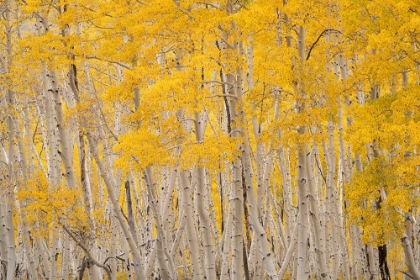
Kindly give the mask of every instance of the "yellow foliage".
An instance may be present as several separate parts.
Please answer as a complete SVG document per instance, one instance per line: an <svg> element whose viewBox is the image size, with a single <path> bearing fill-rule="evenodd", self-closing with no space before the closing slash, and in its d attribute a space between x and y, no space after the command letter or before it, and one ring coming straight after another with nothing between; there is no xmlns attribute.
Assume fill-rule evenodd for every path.
<svg viewBox="0 0 420 280"><path fill-rule="evenodd" d="M49 226L53 221L57 221L65 223L70 226L74 226L79 230L88 229L87 220L87 214L84 209L83 205L79 202L78 198L83 196L81 191L76 189L68 190L64 184L51 187L48 182L42 171L38 170L34 175L32 179L26 182L25 188L20 188L16 195L16 200L23 202L24 207L20 209L26 215L28 224L32 228L35 235L42 236L48 236Z"/></svg>
<svg viewBox="0 0 420 280"><path fill-rule="evenodd" d="M378 245L382 245L389 240L395 240L401 237L404 231L404 213L408 213L412 207L419 204L419 198L415 196L415 186L419 183L419 178L407 184L403 181L403 177L400 173L408 174L399 170L398 162L390 162L381 156L372 159L364 170L355 176L345 189L345 197L348 202L348 206L349 220L353 223L360 225L363 229L363 239L364 243L371 242ZM410 171L409 175L415 173L414 169ZM409 164L405 160L404 165Z"/></svg>

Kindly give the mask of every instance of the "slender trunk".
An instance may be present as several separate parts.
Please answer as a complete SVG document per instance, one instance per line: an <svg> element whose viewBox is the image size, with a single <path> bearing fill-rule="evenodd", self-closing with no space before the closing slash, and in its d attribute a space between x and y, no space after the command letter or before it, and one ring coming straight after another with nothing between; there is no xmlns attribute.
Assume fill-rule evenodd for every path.
<svg viewBox="0 0 420 280"><path fill-rule="evenodd" d="M154 266L156 260L157 250L157 246L156 242L151 242L153 247L152 249L151 247L150 257L149 255L148 261L145 272L146 278L144 279L153 279L152 275Z"/></svg>
<svg viewBox="0 0 420 280"><path fill-rule="evenodd" d="M61 279L68 279L71 270L70 253L70 246L69 241L67 236L62 233L61 244L61 253L62 251L61 258Z"/></svg>
<svg viewBox="0 0 420 280"><path fill-rule="evenodd" d="M16 157L14 144L15 140L15 127L13 115L11 112L14 100L14 96L11 90L7 90L7 98L8 108L10 112L7 118L7 124L9 132L8 135L8 141L9 143L8 150L7 173L8 178L6 187L6 217L5 221L7 237L7 279L11 280L15 278L16 250L15 243L14 231L15 231L13 220L13 206L15 202L14 187L15 189L15 169L14 171L15 157Z"/></svg>
<svg viewBox="0 0 420 280"><path fill-rule="evenodd" d="M307 253L307 248L309 241L308 209L307 188L307 184L308 178L306 168L306 163L307 145L299 142L298 147L298 183L297 181L299 198L298 203L299 207L298 234L297 265L297 270L296 275L297 279L307 279L309 275L306 266L308 260ZM297 46L299 58L300 58L299 67L303 68L305 59L305 49L306 31L304 27L300 25L298 33L298 41ZM303 89L302 85L304 81L300 81L297 85L297 89L301 98L305 98L306 93ZM296 113L300 113L305 108L304 105L297 102L295 108ZM306 132L306 127L298 127L298 133L302 135Z"/></svg>
<svg viewBox="0 0 420 280"><path fill-rule="evenodd" d="M196 210L198 214L200 221L200 225L202 229L204 236L204 247L205 251L204 255L207 279L216 279L215 266L215 257L214 246L212 245L210 224L209 220L209 216L208 212L206 208L206 202L204 198L205 192L205 169L200 166L196 168L197 174L197 182L195 202ZM195 129L196 141L199 143L203 143L207 120L207 111L204 111L202 115L195 113ZM198 163L200 165L200 159Z"/></svg>
<svg viewBox="0 0 420 280"><path fill-rule="evenodd" d="M298 223L296 223L290 237L291 239L285 255L279 272L279 279L283 279L283 277L286 271L289 266L289 263L292 257L297 243L298 233Z"/></svg>
<svg viewBox="0 0 420 280"><path fill-rule="evenodd" d="M48 166L48 176L49 190L54 190L60 182L61 176L61 164L59 158L59 151L58 146L59 146L57 133L54 110L53 86L49 78L47 66L45 62L42 62L43 73L42 74L43 78L45 114L48 142L48 149L49 161L47 162ZM58 254L58 226L56 220L53 219L52 225L50 247L50 264L51 268L49 277L54 280L57 276L57 259L56 255ZM42 18L42 23L47 26L46 18ZM52 213L52 217L56 218L56 213Z"/></svg>
<svg viewBox="0 0 420 280"><path fill-rule="evenodd" d="M23 245L25 249L26 256L29 264L28 267L28 279L36 279L36 268L34 256L32 249L30 245L30 229L27 220L27 216L24 210L21 213L22 226L23 234L22 232L23 238ZM25 190L29 178L28 173L28 169L26 157L24 148L23 144L23 140L21 136L22 134L18 126L16 126L20 161L21 168L23 175L24 182L22 188ZM25 201L20 201L19 206L20 209L24 208L25 204ZM29 154L30 156L30 151Z"/></svg>
<svg viewBox="0 0 420 280"><path fill-rule="evenodd" d="M197 193L196 191L197 197L197 201L196 205L198 206L198 211L200 218L200 225L202 228L204 236L205 260L206 272L207 279L216 279L215 262L215 256L214 247L212 243L210 223L209 220L209 216L208 212L204 206L208 204L204 202L203 196L205 191L204 189L205 169L200 167L197 170Z"/></svg>
<svg viewBox="0 0 420 280"><path fill-rule="evenodd" d="M221 276L220 280L225 280L229 279L229 269L231 266L230 258L231 248L232 231L236 205L234 198L233 200L234 194L234 190L235 189L231 188L229 196L228 205L228 213L227 217L226 226L223 233L223 248L222 258L221 263L222 261Z"/></svg>
<svg viewBox="0 0 420 280"><path fill-rule="evenodd" d="M247 192L247 197L249 202L250 218L251 226L255 232L258 239L264 265L267 273L270 279L279 279L276 271L271 251L268 247L267 240L267 235L262 225L261 225L258 213L257 202L254 192L254 186L252 173L252 169L250 160L249 145L247 138L244 144L241 159L243 163L243 174L246 186Z"/></svg>
<svg viewBox="0 0 420 280"><path fill-rule="evenodd" d="M166 244L166 240L163 229L163 225L161 219L160 213L158 210L156 197L155 190L155 186L153 178L152 171L150 166L148 166L145 171L146 181L148 191L148 195L151 206L154 213L155 220L157 229L157 239L158 259L161 270L162 271L161 276L163 280L171 278L172 279L176 279L176 273L174 265L169 253L169 251ZM165 260L165 255L169 264L169 274L168 269Z"/></svg>
<svg viewBox="0 0 420 280"><path fill-rule="evenodd" d="M242 179L242 166L241 161L237 160L233 163L233 167L232 190L233 196L232 198L235 204L235 212L233 218L233 226L231 251L232 255L232 264L231 279L243 279L244 274L243 257L243 216L243 210Z"/></svg>
<svg viewBox="0 0 420 280"><path fill-rule="evenodd" d="M290 236L288 236L284 227L283 222L281 218L281 214L279 212L279 207L274 207L274 218L273 216L274 221L277 225L276 232L280 233L280 239L282 246L279 244L276 256L278 259L282 253L287 249L291 241ZM275 195L270 192L270 200L273 206L274 205L279 205L279 204L276 199L276 195ZM284 249L282 250L280 252L280 249Z"/></svg>
<svg viewBox="0 0 420 280"><path fill-rule="evenodd" d="M7 254L7 280L11 280L15 278L16 254L16 250L14 233L15 229L13 221L13 206L15 202L15 197L14 193L15 183L14 167L15 161L15 134L16 132L15 127L14 106L15 98L14 93L11 88L11 84L8 77L6 82L8 87L6 91L7 114L8 140L8 161L6 161L7 169L6 198L5 217L5 226L7 237L7 245L5 254ZM4 70L9 73L12 63L12 28L10 22L10 12L11 6L7 0L5 3L5 13L4 11L6 30L6 40L7 58L8 64Z"/></svg>
<svg viewBox="0 0 420 280"><path fill-rule="evenodd" d="M214 192L215 194L217 186L216 188L212 188L212 180L209 169L206 169L206 179L205 188L207 204L209 207L211 225L210 226L212 230L213 234L213 238L215 245L214 247L217 248L220 243L220 237L218 227L217 225L216 212L214 204L212 197ZM216 250L215 255L220 251Z"/></svg>
<svg viewBox="0 0 420 280"><path fill-rule="evenodd" d="M329 273L327 261L325 251L325 234L322 229L324 228L324 221L321 219L319 211L318 195L315 184L315 178L313 170L313 155L315 152L315 148L313 148L311 153L307 153L306 163L306 167L308 187L308 195L310 210L310 218L313 231L313 236L317 261L319 265L320 272L320 276L325 279L329 278Z"/></svg>
<svg viewBox="0 0 420 280"><path fill-rule="evenodd" d="M309 234L308 217L307 183L306 166L306 148L300 147L298 154L298 179L299 201L299 209L298 232L297 269L297 279L308 279L308 272L306 268L307 256L307 250Z"/></svg>
<svg viewBox="0 0 420 280"><path fill-rule="evenodd" d="M332 261L332 268L331 275L332 279L336 279L338 277L339 269L339 264L340 260L339 255L339 231L340 229L338 220L337 205L337 192L334 185L335 185L336 165L335 159L334 140L334 127L332 122L328 122L328 149L325 144L325 142L323 146L325 154L327 165L326 192L325 200L329 227L331 230L331 234L327 229L326 234L329 241Z"/></svg>
<svg viewBox="0 0 420 280"><path fill-rule="evenodd" d="M89 182L89 176L87 170L86 156L85 145L83 135L79 134L79 146L80 176L83 194L83 202L85 209L88 214L88 223L89 227L88 232L88 242L87 249L95 256L97 255L96 234L96 230L95 223L93 218L94 213L93 208L91 188ZM89 275L92 275L94 277L99 277L100 273L97 266L89 266ZM68 184L71 184L72 179L69 178L72 176L67 176L67 180ZM89 279L94 279L93 277ZM70 188L70 185L67 186Z"/></svg>
<svg viewBox="0 0 420 280"><path fill-rule="evenodd" d="M172 259L175 259L176 253L178 253L178 249L183 236L184 236L184 231L186 223L185 213L184 215L184 213L180 211L179 214L178 228L177 229L176 235L171 247L170 253L172 257Z"/></svg>
<svg viewBox="0 0 420 280"><path fill-rule="evenodd" d="M370 277L370 279L374 280L378 280L379 278L379 272L378 267L379 269L378 263L378 259L376 250L378 250L370 243L369 242L366 246L366 251L367 255L366 258L368 262L368 269Z"/></svg>
<svg viewBox="0 0 420 280"><path fill-rule="evenodd" d="M242 173L243 161L236 159L232 165L232 191L235 208L233 219L232 244L231 250L232 254L232 268L231 275L232 279L242 279L244 276L243 236L243 189L242 185L243 175ZM244 121L244 117L242 109L242 77L240 69L236 69L236 75L229 74L227 80L232 82L234 85L231 89L231 93L238 98L236 99L230 99L230 115L232 119L238 118L238 124L232 123L231 130L232 137L239 138L242 130L241 125ZM238 51L242 53L242 44L235 42L234 47L238 47Z"/></svg>
<svg viewBox="0 0 420 280"><path fill-rule="evenodd" d="M345 150L343 136L344 131L343 126L343 108L339 108L339 122L338 129L339 147L340 159L342 174L342 179L343 179L340 183L340 189L343 190L343 183L347 184L350 178L350 173L348 167ZM341 246L341 251L344 269L344 279L350 279L350 260L348 250L348 246L347 242L342 242L340 248ZM339 208L344 208L340 217L340 239L343 240L345 239L346 221L346 215L345 202L340 201ZM345 72L342 68L343 81L346 76ZM344 195L343 191L340 191L341 197L345 196ZM341 53L340 60L343 60ZM343 65L342 61L339 65ZM345 69L345 65L341 67Z"/></svg>
<svg viewBox="0 0 420 280"><path fill-rule="evenodd" d="M112 185L109 172L107 172L99 155L97 150L97 146L94 141L89 131L86 135L88 139L89 143L90 150L96 162L102 177L104 181L107 188L109 198L112 204L115 215L124 233L125 238L129 245L133 258L134 265L136 272L140 279L144 279L144 273L143 269L141 265L141 257L138 249L129 230L121 210L121 208L116 197L114 193L114 186Z"/></svg>
<svg viewBox="0 0 420 280"><path fill-rule="evenodd" d="M194 221L193 210L193 205L192 192L191 187L193 184L189 182L188 175L190 174L186 171L182 171L181 175L181 179L183 191L182 192L183 200L183 204L184 213L186 220L186 232L189 245L189 250L190 260L192 264L193 279L203 279L203 271L201 267L201 257L199 253L198 241L197 236L196 226ZM195 180L195 176L193 176L193 180Z"/></svg>
<svg viewBox="0 0 420 280"><path fill-rule="evenodd" d="M52 92L53 90L50 83L49 83L47 67L45 63L43 63L43 78L44 94L45 116L48 144L47 146L48 148L49 161L47 162L48 166L48 179L51 188L55 187L59 182L59 174L60 166L58 156L58 145L56 127L54 120L56 118L54 113Z"/></svg>
<svg viewBox="0 0 420 280"><path fill-rule="evenodd" d="M125 184L126 206L127 214L127 218L130 230L134 240L136 244L139 244L137 237L138 235L136 231L136 224L134 216L132 199L130 181L126 179Z"/></svg>
<svg viewBox="0 0 420 280"><path fill-rule="evenodd" d="M55 104L55 114L57 122L58 134L59 140L61 147L61 151L57 151L60 155L62 159L63 164L65 168L65 176L68 188L73 189L76 184L72 163L73 163L73 151L71 151L70 146L68 142L68 133L66 127L64 126L63 113L61 98L59 94L61 90L58 84L57 76L55 71L50 71L50 76L52 92Z"/></svg>
<svg viewBox="0 0 420 280"><path fill-rule="evenodd" d="M412 279L416 280L420 280L420 272L416 265L412 248L412 245L410 241L409 234L410 234L409 229L413 223L412 218L410 214L406 214L405 217L405 232L401 240L404 251L405 259L405 263L408 269L408 271Z"/></svg>
<svg viewBox="0 0 420 280"><path fill-rule="evenodd" d="M290 237L293 227L295 223L296 212L292 200L291 189L290 170L290 166L288 160L288 155L284 148L285 147L279 147L279 167L281 174L282 181L283 201L284 205L285 223L287 226L287 232Z"/></svg>

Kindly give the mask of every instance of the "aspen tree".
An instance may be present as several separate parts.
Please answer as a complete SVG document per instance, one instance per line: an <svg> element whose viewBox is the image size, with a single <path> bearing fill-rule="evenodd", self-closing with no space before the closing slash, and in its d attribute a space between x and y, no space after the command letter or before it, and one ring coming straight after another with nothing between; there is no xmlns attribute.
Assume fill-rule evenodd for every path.
<svg viewBox="0 0 420 280"><path fill-rule="evenodd" d="M291 225L295 225L295 217L296 215L293 203L292 202L292 198L290 188L291 188L290 181L290 166L286 160L288 159L288 154L285 150L284 147L280 147L278 152L279 156L279 168L281 172L282 178L283 203L285 208L286 222L287 228L291 229ZM292 233L287 233L289 237Z"/></svg>
<svg viewBox="0 0 420 280"><path fill-rule="evenodd" d="M323 226L324 222L321 217L318 208L318 194L316 189L315 182L313 167L313 156L315 152L315 147L313 147L311 152L308 152L306 156L306 166L308 189L308 196L310 211L310 218L314 233L313 237L315 245L315 252L317 256L317 261L319 265L321 277L328 279L329 275L329 270L327 266L327 262L325 250L325 232L323 232Z"/></svg>
<svg viewBox="0 0 420 280"><path fill-rule="evenodd" d="M41 60L42 68L43 98L44 97L46 129L48 141L48 152L49 156L48 165L48 180L50 185L50 189L53 189L57 187L61 180L61 164L58 151L59 142L57 134L58 134L55 121L56 117L54 109L54 86L49 74L47 62ZM51 267L49 277L53 279L56 278L57 268L57 261L56 256L58 254L58 237L57 239L58 231L57 222L53 221L53 231L51 235L51 241L49 253L49 258L51 261ZM49 21L47 17L49 15L44 16L38 15L37 20L38 36L48 36L50 32L49 29ZM56 216L54 212L52 216Z"/></svg>
<svg viewBox="0 0 420 280"><path fill-rule="evenodd" d="M245 141L242 159L244 166L244 173L245 182L249 199L250 213L251 219L250 221L256 236L260 244L259 245L261 249L262 258L265 266L266 271L270 279L278 279L278 277L274 264L272 257L272 252L268 249L266 232L259 222L258 215L256 200L254 194L254 189L253 184L251 178L251 174L249 159L249 150L248 146L249 144Z"/></svg>
<svg viewBox="0 0 420 280"><path fill-rule="evenodd" d="M286 252L280 269L279 274L280 279L284 277L283 276L285 273L289 264L289 262L295 249L297 243L298 229L298 223L296 223L294 227L293 231L291 235L291 240L288 247Z"/></svg>
<svg viewBox="0 0 420 280"><path fill-rule="evenodd" d="M166 243L166 239L164 235L162 221L161 223L160 218L156 203L156 197L152 174L150 165L145 170L147 188L148 190L148 197L151 203L151 207L155 217L158 235L158 239L156 241L157 245L157 249L158 259L160 267L161 273L161 277L164 279L169 279L169 275L173 279L177 278L176 277L174 266L171 258L168 252L168 249ZM170 270L169 272L164 258L165 254L168 260L170 266Z"/></svg>
<svg viewBox="0 0 420 280"><path fill-rule="evenodd" d="M209 170L206 170L206 175L205 190L206 192L205 197L207 200L207 205L209 206L210 218L211 224L210 224L212 231L213 235L212 235L215 245L214 247L217 248L220 244L220 235L219 230L217 225L218 223L216 216L216 209L212 196L213 189L212 182L213 184L212 177ZM212 253L216 255L218 251L216 249L212 249L215 251Z"/></svg>
<svg viewBox="0 0 420 280"><path fill-rule="evenodd" d="M139 278L143 278L143 269L141 266L141 259L140 254L131 234L125 221L117 200L115 196L112 184L109 173L106 171L102 161L99 156L95 143L90 133L88 132L86 133L89 143L90 151L95 159L102 176L106 185L108 192L109 197L113 206L113 209L115 212L116 217L124 233L126 240L130 247L131 253L133 254L134 262L136 273L139 277Z"/></svg>
<svg viewBox="0 0 420 280"><path fill-rule="evenodd" d="M331 247L332 268L331 273L332 278L337 277L338 273L339 263L339 259L338 255L339 245L338 235L339 227L337 213L337 193L334 187L335 173L334 143L334 127L331 121L328 124L328 133L329 137L328 142L328 149L326 146L325 141L323 146L327 164L326 192L326 196L325 200L327 205L326 205L328 221L331 229L330 241Z"/></svg>
<svg viewBox="0 0 420 280"><path fill-rule="evenodd" d="M406 226L406 233L403 234L402 240L404 251L406 263L412 279L420 279L420 273L416 264L415 263L412 247L412 246L409 239L407 235L409 226ZM404 219L406 219L406 223L411 223L410 219L412 219L408 216Z"/></svg>
<svg viewBox="0 0 420 280"><path fill-rule="evenodd" d="M205 207L206 201L202 198L205 194L205 172L204 167L199 166L196 168L197 172L197 176L196 203L196 208L202 225L204 237L205 257L206 275L207 279L216 279L215 268L215 260L214 251L212 243L210 226L209 217ZM194 119L196 139L197 143L202 143L204 140L204 135L206 127L207 119L207 111L205 111L201 114L195 112L195 121Z"/></svg>
<svg viewBox="0 0 420 280"><path fill-rule="evenodd" d="M299 279L306 279L309 277L306 264L307 262L307 245L309 236L308 217L309 213L308 209L307 190L306 186L308 179L307 180L306 160L307 148L304 143L298 143L298 174L297 181L298 179L299 202L298 238L297 261L297 272L296 277ZM298 53L300 62L297 67L303 68L305 47L305 40L306 36L304 27L300 25L298 33ZM298 134L305 134L305 127L298 127ZM297 113L303 109L304 104L297 104ZM298 86L299 94L304 95L307 93L303 92Z"/></svg>
<svg viewBox="0 0 420 280"><path fill-rule="evenodd" d="M6 256L7 262L6 276L8 280L14 278L15 270L16 258L15 235L14 237L15 226L13 223L13 208L15 199L14 192L15 185L16 183L15 172L16 167L14 167L16 158L15 143L15 135L16 131L15 124L16 119L15 117L16 113L14 111L15 95L10 83L6 83L6 93L7 115L6 115L8 131L8 148L5 162L7 167L7 175L5 207L3 211L5 217L3 226L6 231L4 238L4 242L6 242L7 246L3 252ZM5 23L6 35L6 47L7 51L6 60L7 65L3 65L5 73L10 72L13 63L12 42L11 9L10 1L6 1L4 4Z"/></svg>
<svg viewBox="0 0 420 280"><path fill-rule="evenodd" d="M221 271L221 279L228 279L228 270L230 266L230 260L229 255L231 251L231 239L232 233L233 219L234 215L233 211L235 208L235 204L231 201L235 201L231 198L232 194L232 190L231 190L228 195L229 199L228 211L226 223L223 234L223 251L221 259L222 264Z"/></svg>
<svg viewBox="0 0 420 280"><path fill-rule="evenodd" d="M93 219L92 195L88 177L89 175L87 168L88 168L86 160L86 156L85 145L83 135L79 135L79 151L80 171L81 181L83 193L83 201L86 209L89 214L88 222L89 226L88 238L93 240L93 242L89 242L87 248L93 255L97 254L95 238L95 234L96 229L95 222ZM89 267L89 275L94 278L99 277L100 274L96 265Z"/></svg>
<svg viewBox="0 0 420 280"><path fill-rule="evenodd" d="M299 199L299 212L298 229L298 233L297 266L297 279L308 279L308 274L306 265L307 261L307 245L309 236L308 219L308 209L306 191L306 184L307 180L306 175L306 150L304 149L303 151L299 151L298 158L299 162L298 171L298 177Z"/></svg>
<svg viewBox="0 0 420 280"><path fill-rule="evenodd" d="M192 202L191 198L192 194L191 186L193 185L192 182L189 182L188 175L188 171L183 170L180 174L183 200L182 203L183 203L184 213L186 221L186 230L187 234L186 237L188 241L190 250L192 266L193 266L192 274L194 279L199 279L203 275L203 271L201 267L201 257L199 254L198 242L195 224L193 218L193 213ZM196 176L192 176L192 180L196 180Z"/></svg>
<svg viewBox="0 0 420 280"><path fill-rule="evenodd" d="M27 220L27 215L23 210L21 214L22 222L21 226L23 231L23 245L25 252L28 264L28 278L33 280L36 276L36 266L33 251L30 245L30 237L29 239L30 229ZM29 173L25 151L23 144L24 139L22 139L22 133L20 130L20 125L16 126L17 132L17 138L21 168L23 175L23 189L27 183L29 179ZM19 207L20 209L24 208L24 202L20 200ZM28 132L26 131L25 136L27 137Z"/></svg>

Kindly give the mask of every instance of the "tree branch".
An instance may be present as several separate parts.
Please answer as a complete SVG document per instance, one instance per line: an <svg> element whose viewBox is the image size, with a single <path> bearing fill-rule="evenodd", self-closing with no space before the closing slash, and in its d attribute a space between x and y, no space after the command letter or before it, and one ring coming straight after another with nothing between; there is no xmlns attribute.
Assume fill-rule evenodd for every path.
<svg viewBox="0 0 420 280"><path fill-rule="evenodd" d="M318 42L324 33L329 32L336 32L341 34L343 33L338 30L332 29L325 29L318 37L314 43L312 44L309 50L307 55L306 60L308 60L310 56L312 50Z"/></svg>
<svg viewBox="0 0 420 280"><path fill-rule="evenodd" d="M120 62L116 61L109 60L105 59L102 59L96 56L87 56L84 58L89 59L94 59L107 62L119 65L120 66L127 69L132 70L132 68L131 67L124 64Z"/></svg>
<svg viewBox="0 0 420 280"><path fill-rule="evenodd" d="M99 267L104 269L106 272L108 279L112 279L110 270L107 266L100 264L97 260L93 258L88 249L82 243L82 242L77 239L74 235L65 225L60 223L67 234L75 241L76 245L80 247L85 253L87 257L93 264Z"/></svg>

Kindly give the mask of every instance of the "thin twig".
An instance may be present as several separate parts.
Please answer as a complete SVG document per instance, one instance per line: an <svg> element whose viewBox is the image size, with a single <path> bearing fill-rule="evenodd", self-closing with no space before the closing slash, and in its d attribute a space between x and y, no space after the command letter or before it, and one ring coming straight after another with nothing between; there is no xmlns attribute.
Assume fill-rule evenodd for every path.
<svg viewBox="0 0 420 280"><path fill-rule="evenodd" d="M323 31L322 32L318 37L316 40L311 46L309 50L307 55L306 60L308 60L310 56L312 50L318 42L324 33L325 33L329 31L336 32L341 34L343 33L338 30L332 29L327 29Z"/></svg>
<svg viewBox="0 0 420 280"><path fill-rule="evenodd" d="M399 272L407 276L412 279L414 279L411 275L406 272L400 270L396 270L394 271Z"/></svg>
<svg viewBox="0 0 420 280"><path fill-rule="evenodd" d="M104 123L106 127L116 141L118 141L118 138L110 128L108 125L108 124L102 110L100 106L98 106L102 117L104 121Z"/></svg>
<svg viewBox="0 0 420 280"><path fill-rule="evenodd" d="M94 59L107 62L119 65L120 66L127 69L132 70L132 68L131 67L124 64L120 62L116 61L109 60L100 58L96 56L88 56L84 58L89 59Z"/></svg>
<svg viewBox="0 0 420 280"><path fill-rule="evenodd" d="M97 260L93 258L89 251L84 245L82 242L77 239L74 235L65 225L60 223L67 234L75 241L76 245L80 247L85 253L87 257L92 263L99 267L104 269L106 272L108 279L112 279L110 270L107 266L100 264Z"/></svg>
<svg viewBox="0 0 420 280"><path fill-rule="evenodd" d="M226 98L226 97L228 98L232 98L237 99L238 97L234 95L228 94L218 94L216 95L212 95L208 97L210 98L221 97Z"/></svg>

